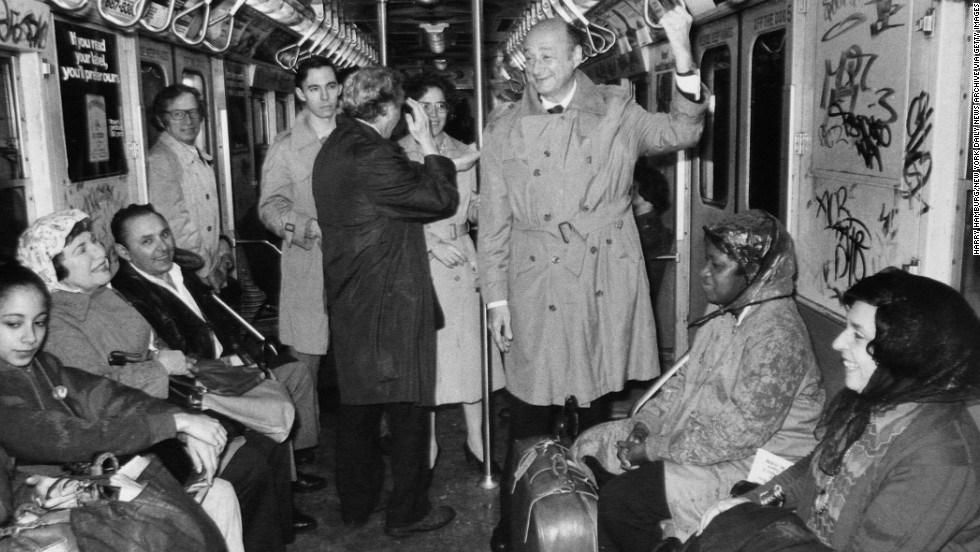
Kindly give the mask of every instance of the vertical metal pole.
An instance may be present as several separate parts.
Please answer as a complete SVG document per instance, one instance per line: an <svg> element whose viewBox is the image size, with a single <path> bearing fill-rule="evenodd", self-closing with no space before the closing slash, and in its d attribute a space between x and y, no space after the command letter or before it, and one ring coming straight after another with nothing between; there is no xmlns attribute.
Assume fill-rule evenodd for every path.
<svg viewBox="0 0 980 552"><path fill-rule="evenodd" d="M388 66L387 29L387 0L378 0L377 6L378 30L379 60L381 66Z"/></svg>
<svg viewBox="0 0 980 552"><path fill-rule="evenodd" d="M490 382L491 366L490 347L494 346L488 337L487 310L481 299L482 391L483 400L482 407L483 472L479 484L481 488L489 490L497 488L499 484L494 478L491 471L492 461L490 431ZM485 89L483 75L483 0L471 0L473 47L474 91L476 110L476 144L480 150L483 146L484 108L484 97Z"/></svg>

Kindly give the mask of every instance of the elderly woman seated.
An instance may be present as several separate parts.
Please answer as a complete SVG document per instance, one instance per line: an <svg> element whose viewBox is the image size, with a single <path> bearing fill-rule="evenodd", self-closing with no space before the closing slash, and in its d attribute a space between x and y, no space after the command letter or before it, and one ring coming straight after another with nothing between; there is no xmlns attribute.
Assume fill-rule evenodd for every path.
<svg viewBox="0 0 980 552"><path fill-rule="evenodd" d="M30 473L59 477L64 463L89 462L96 453L109 452L119 456L139 453L156 443L173 438L181 438L195 468L211 481L217 471L219 454L226 442L226 432L218 422L206 416L189 412L133 389L73 368L64 367L54 356L40 351L46 337L50 296L41 279L26 267L0 265L0 405L0 448L16 460L15 486L23 487ZM204 507L221 528L230 551L241 550L241 529L237 501L226 482L221 482L208 493ZM206 516L199 516L204 525L185 528L186 534L173 536L172 546L194 542L203 547L209 533L218 534ZM1 487L5 487L0 506L0 519L12 514L13 495L9 486L8 463L3 461ZM180 491L174 498L190 511L200 508ZM159 477L169 477L161 470ZM224 547L218 535L218 546Z"/></svg>
<svg viewBox="0 0 980 552"><path fill-rule="evenodd" d="M39 218L21 235L18 256L22 263L41 276L51 292L52 303L47 350L64 362L81 369L135 387L155 396L166 397L169 374L186 374L193 361L181 352L167 349L153 349L152 329L149 323L115 291L108 286L111 274L105 249L92 235L91 222L82 211L69 209ZM225 427L234 434L244 436L244 445L229 453L219 474L234 486L241 505L243 520L245 549L251 552L284 550L284 543L292 539L294 529L288 447L234 423L225 421ZM139 361L117 366L110 364L109 357L114 350L140 357ZM162 457L169 467L180 475L184 470L176 457L161 450Z"/></svg>
<svg viewBox="0 0 980 552"><path fill-rule="evenodd" d="M623 474L608 481L599 493L599 539L603 550L650 552L662 539L661 521L672 520L676 536L683 538L694 532L703 513L719 499L727 495L733 484L747 477L756 451L760 448L794 461L808 453L816 443L812 433L824 402L820 376L806 329L793 301L795 257L791 239L779 220L762 211L753 210L736 215L704 230L707 260L701 272L702 286L709 302L717 307L695 324L700 324L687 364L634 417L597 426L580 435L572 450L577 457L594 456L606 470Z"/></svg>
<svg viewBox="0 0 980 552"><path fill-rule="evenodd" d="M785 525L776 532L782 546L811 541L839 551L867 552L980 551L980 432L966 407L980 399L980 320L960 294L947 285L891 268L855 283L844 295L848 324L832 345L841 355L846 385L822 417L818 431L820 442L811 454L745 497L724 500L710 509L702 521L703 538L738 538L758 550L761 535L746 535L744 530L762 515L773 515L773 510L738 505L745 502L774 503L795 510L804 533L790 543Z"/></svg>

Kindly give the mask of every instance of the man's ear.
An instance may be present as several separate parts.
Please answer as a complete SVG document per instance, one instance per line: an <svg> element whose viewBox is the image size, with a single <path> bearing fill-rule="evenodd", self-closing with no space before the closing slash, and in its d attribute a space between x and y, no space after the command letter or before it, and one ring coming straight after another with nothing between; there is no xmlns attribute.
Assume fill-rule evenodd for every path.
<svg viewBox="0 0 980 552"><path fill-rule="evenodd" d="M575 45L572 52L572 58L576 67L582 63L584 59L584 55L583 50L581 45Z"/></svg>
<svg viewBox="0 0 980 552"><path fill-rule="evenodd" d="M127 248L122 245L118 243L113 244L113 248L119 257L131 262L131 257L129 252Z"/></svg>
<svg viewBox="0 0 980 552"><path fill-rule="evenodd" d="M296 87L295 90L295 94L298 100L303 103L306 103L306 98L305 94L300 87Z"/></svg>

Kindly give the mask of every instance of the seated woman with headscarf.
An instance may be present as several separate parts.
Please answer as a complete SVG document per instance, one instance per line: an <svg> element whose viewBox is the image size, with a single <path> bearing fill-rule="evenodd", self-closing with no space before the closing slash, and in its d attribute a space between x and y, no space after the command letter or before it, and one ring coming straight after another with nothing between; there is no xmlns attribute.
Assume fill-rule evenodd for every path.
<svg viewBox="0 0 980 552"><path fill-rule="evenodd" d="M821 440L814 452L744 498L727 499L712 507L701 522L706 534L718 531L710 522L723 511L729 527L746 527L763 512L744 505L728 513L729 509L748 501L780 504L794 511L819 542L837 551L869 552L980 551L980 432L966 407L980 399L980 319L960 294L945 284L890 268L856 283L844 294L848 324L832 345L841 354L846 384L821 419L818 431Z"/></svg>
<svg viewBox="0 0 980 552"><path fill-rule="evenodd" d="M717 306L693 325L701 325L694 339L688 362L634 417L599 425L581 434L571 451L577 458L592 456L608 471L621 474L602 486L599 498L599 539L603 550L650 552L663 538L660 521L672 520L676 535L682 539L696 531L702 514L737 482L746 479L758 448L794 461L808 453L816 443L812 434L825 400L808 334L793 300L795 257L791 238L778 220L763 211L752 210L731 217L705 230L706 262L701 272L703 290L709 302Z"/></svg>
<svg viewBox="0 0 980 552"><path fill-rule="evenodd" d="M178 351L154 348L151 325L108 284L112 276L105 249L92 235L90 218L83 212L73 208L39 218L21 235L18 259L42 278L51 292L51 309L46 350L65 363L91 373L109 378L159 397L167 397L168 375L186 373L193 361ZM250 552L284 550L284 543L293 539L292 503L288 446L279 444L262 435L225 421L225 427L236 436L244 436L244 445L228 453L219 475L234 485L242 510L245 549ZM157 449L167 465L179 476L188 470L180 455ZM138 361L117 366L110 363L109 356L115 351L139 357Z"/></svg>

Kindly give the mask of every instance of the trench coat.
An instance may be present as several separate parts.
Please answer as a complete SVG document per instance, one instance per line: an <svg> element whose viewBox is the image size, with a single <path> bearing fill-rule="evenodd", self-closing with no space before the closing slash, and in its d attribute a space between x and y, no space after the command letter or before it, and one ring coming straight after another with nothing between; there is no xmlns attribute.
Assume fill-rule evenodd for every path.
<svg viewBox="0 0 980 552"><path fill-rule="evenodd" d="M602 395L622 389L627 379L646 380L659 374L655 327L641 247L630 205L633 170L637 156L670 152L698 143L709 92L704 88L697 104L676 93L669 114L650 114L638 106L620 86L597 86L577 70L575 95L563 114L547 114L532 87L519 102L502 104L490 115L481 162L481 199L479 243L480 267L485 303L508 300L514 341L504 360L508 391L524 402L536 405L562 404L572 394L583 406Z"/></svg>
<svg viewBox="0 0 980 552"><path fill-rule="evenodd" d="M476 168L456 173L460 200L459 207L452 216L424 225L427 248L442 240L456 247L470 261L462 266L448 267L433 256L429 260L436 295L445 317L445 326L437 331L437 369L435 397L435 404L472 403L482 399L482 367L481 312L478 280L476 272L476 252L474 244L467 231L468 215L478 200ZM441 154L454 159L466 153L471 148L443 133L436 139ZM494 391L503 388L504 378L499 353L494 347L491 352L490 390ZM424 158L417 143L410 135L399 141L411 160L421 162Z"/></svg>
<svg viewBox="0 0 980 552"><path fill-rule="evenodd" d="M323 298L322 253L318 243L308 251L292 244L294 231L303 232L310 220L317 218L312 192L312 172L314 162L322 144L310 123L311 113L304 109L298 116L293 127L277 135L263 164L259 207L259 217L268 229L283 239L280 292L279 339L304 354L321 355L326 353L329 342L329 325Z"/></svg>
<svg viewBox="0 0 980 552"><path fill-rule="evenodd" d="M398 144L382 137L375 129L357 120L338 118L338 126L324 144L313 167L313 193L322 234L323 268L328 313L333 323L332 341L337 363L341 403L359 405L398 402L433 404L434 395L437 304L431 279L422 224L454 214L459 202L454 164L447 158L436 155L426 156L423 164L412 162Z"/></svg>
<svg viewBox="0 0 980 552"><path fill-rule="evenodd" d="M147 157L147 185L150 202L169 224L178 247L194 252L204 260L204 266L197 271L198 276L207 281L217 262L221 227L217 186L214 171L210 164L211 156L195 147L181 143L167 132L163 132Z"/></svg>

